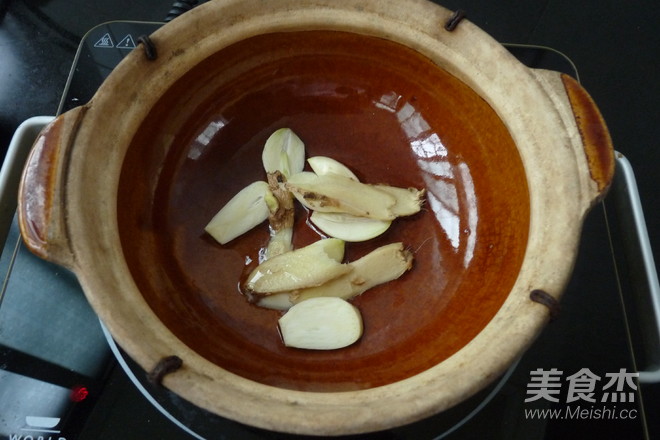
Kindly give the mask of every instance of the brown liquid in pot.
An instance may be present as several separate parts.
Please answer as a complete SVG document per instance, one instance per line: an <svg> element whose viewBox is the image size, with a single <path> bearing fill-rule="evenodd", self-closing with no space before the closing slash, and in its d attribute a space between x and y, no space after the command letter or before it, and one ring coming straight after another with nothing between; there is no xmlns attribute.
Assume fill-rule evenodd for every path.
<svg viewBox="0 0 660 440"><path fill-rule="evenodd" d="M311 31L257 36L224 49L196 67L174 85L147 117L127 152L120 183L118 211L121 240L130 269L148 304L177 337L205 358L234 373L259 382L292 389L330 391L370 388L410 377L446 359L470 341L492 319L513 286L524 256L529 225L529 197L522 163L510 135L491 107L468 87L415 52L386 40L339 32ZM222 247L203 231L204 226L231 197L254 180L265 180L260 155L266 138L279 127L291 127L306 144L307 156L327 155L349 166L363 182L427 188L427 199L422 213L396 220L384 235L363 243L348 243L346 257L349 262L384 244L400 241L415 252L414 268L398 280L372 289L353 301L363 314L365 329L362 339L347 349L319 352L285 348L276 327L281 313L251 305L237 287L243 273L258 261L258 252L269 238L267 222ZM294 246L303 246L321 237L306 224L306 211L297 209Z"/></svg>

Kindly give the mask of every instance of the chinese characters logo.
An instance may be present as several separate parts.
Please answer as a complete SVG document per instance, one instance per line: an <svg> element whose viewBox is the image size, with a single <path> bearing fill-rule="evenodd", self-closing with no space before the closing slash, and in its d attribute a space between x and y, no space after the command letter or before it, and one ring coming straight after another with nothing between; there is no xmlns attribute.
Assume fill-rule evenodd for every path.
<svg viewBox="0 0 660 440"><path fill-rule="evenodd" d="M565 383L567 384L566 404L578 401L583 401L593 403L599 402L624 403L630 403L634 402L637 386L634 380L640 373L630 373L623 369L615 373L606 373L603 378L595 374L587 368L583 368L562 380L563 371L554 368L549 370L539 369L530 372L530 381L527 386L527 397L524 402L531 402L542 399L552 402L559 402L559 396Z"/></svg>

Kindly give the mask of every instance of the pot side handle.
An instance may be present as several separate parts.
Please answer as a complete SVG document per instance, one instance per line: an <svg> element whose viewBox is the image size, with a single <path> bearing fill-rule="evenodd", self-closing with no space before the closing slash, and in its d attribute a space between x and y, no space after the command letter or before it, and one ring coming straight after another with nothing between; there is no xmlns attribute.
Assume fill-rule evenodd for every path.
<svg viewBox="0 0 660 440"><path fill-rule="evenodd" d="M600 201L607 193L614 177L615 167L614 149L608 128L596 104L586 90L572 77L563 73L539 69L533 69L534 73L541 84L554 99L560 112L567 109L570 114L564 115L566 123L574 126L579 134L582 149L585 156L590 178L595 184L589 190L588 199L589 208Z"/></svg>
<svg viewBox="0 0 660 440"><path fill-rule="evenodd" d="M19 186L18 199L18 224L23 241L29 250L40 257L68 268L73 268L74 258L67 233L66 216L66 178L70 155L79 125L84 115L86 106L75 108L59 116L43 128L33 145L25 165Z"/></svg>

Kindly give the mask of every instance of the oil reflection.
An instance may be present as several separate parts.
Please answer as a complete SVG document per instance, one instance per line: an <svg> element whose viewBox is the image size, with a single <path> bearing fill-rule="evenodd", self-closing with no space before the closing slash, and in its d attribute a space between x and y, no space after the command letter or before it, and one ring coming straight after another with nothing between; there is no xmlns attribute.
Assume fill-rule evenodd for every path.
<svg viewBox="0 0 660 440"><path fill-rule="evenodd" d="M215 135L226 125L227 121L223 119L215 121L211 121L192 143L191 147L188 153L188 158L195 161L201 157Z"/></svg>
<svg viewBox="0 0 660 440"><path fill-rule="evenodd" d="M415 107L409 102L401 103L401 96L384 95L377 104L391 108L398 108L395 113L410 143L411 150L416 157L426 185L428 204L451 246L457 254L462 255L463 264L466 268L473 258L477 237L478 210L474 184L469 167L465 162L449 157L447 149L438 135Z"/></svg>

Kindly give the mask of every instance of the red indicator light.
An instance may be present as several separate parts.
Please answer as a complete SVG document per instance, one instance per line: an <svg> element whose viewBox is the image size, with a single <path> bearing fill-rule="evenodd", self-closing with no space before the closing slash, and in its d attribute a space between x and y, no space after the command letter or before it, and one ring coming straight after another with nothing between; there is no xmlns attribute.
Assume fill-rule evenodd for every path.
<svg viewBox="0 0 660 440"><path fill-rule="evenodd" d="M72 401L77 402L81 402L87 398L89 394L89 391L87 387L83 386L77 386L73 388L72 388L70 397Z"/></svg>

